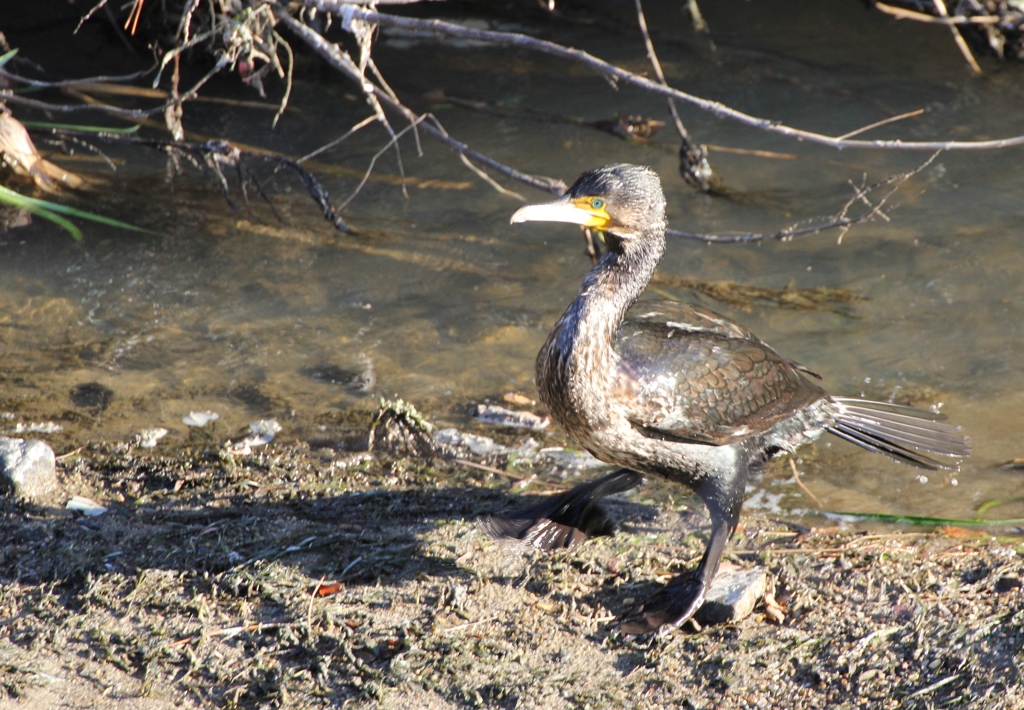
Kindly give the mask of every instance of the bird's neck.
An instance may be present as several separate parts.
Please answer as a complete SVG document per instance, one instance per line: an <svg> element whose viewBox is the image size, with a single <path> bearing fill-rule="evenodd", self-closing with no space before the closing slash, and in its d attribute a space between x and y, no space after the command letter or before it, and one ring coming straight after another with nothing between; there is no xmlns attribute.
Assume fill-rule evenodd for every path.
<svg viewBox="0 0 1024 710"><path fill-rule="evenodd" d="M538 357L537 366L537 383L541 397L553 411L563 402L578 414L581 402L565 402L566 393L569 400L576 400L572 393L596 392L592 385L585 385L594 377L606 378L617 359L613 347L616 333L630 307L646 288L664 251L663 227L648 235L623 243L612 235L610 242L612 247L586 276L576 297L554 327Z"/></svg>
<svg viewBox="0 0 1024 710"><path fill-rule="evenodd" d="M618 246L608 251L585 277L576 297L563 316L566 325L576 322L576 338L585 338L588 333L599 338L601 347L610 347L616 332L623 320L627 311L636 301L650 282L664 250L664 238L657 239L639 240L635 243Z"/></svg>

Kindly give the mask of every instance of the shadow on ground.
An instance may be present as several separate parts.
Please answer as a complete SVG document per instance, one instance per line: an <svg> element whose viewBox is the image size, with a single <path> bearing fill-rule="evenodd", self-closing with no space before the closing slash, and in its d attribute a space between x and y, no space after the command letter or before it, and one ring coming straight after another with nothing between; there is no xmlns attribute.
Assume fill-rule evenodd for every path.
<svg viewBox="0 0 1024 710"><path fill-rule="evenodd" d="M693 565L703 548L702 518L628 500L612 501L612 516L622 522L618 535L591 540L569 553L544 555L496 543L482 532L479 516L531 502L532 496L509 496L507 480L441 461L342 456L296 444L237 458L216 451L150 459L96 446L66 461L61 472L66 494L88 495L110 507L99 517L0 503L0 698L22 708L81 707L139 708L256 707L514 708L757 707L1024 707L1018 663L1024 648L1024 569L1021 540L960 531L867 533L835 528L798 531L749 516L729 547L734 562L767 566L786 614L783 625L770 624L760 612L743 622L675 632L662 638L622 638L610 623L670 577Z"/></svg>

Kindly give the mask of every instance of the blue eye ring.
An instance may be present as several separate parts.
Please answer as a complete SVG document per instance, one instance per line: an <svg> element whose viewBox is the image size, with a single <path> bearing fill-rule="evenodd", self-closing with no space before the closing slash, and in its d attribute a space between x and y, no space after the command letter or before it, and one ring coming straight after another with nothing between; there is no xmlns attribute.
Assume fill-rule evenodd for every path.
<svg viewBox="0 0 1024 710"><path fill-rule="evenodd" d="M605 205L605 201L600 198L594 198L591 203L592 207L595 209L602 209Z"/></svg>

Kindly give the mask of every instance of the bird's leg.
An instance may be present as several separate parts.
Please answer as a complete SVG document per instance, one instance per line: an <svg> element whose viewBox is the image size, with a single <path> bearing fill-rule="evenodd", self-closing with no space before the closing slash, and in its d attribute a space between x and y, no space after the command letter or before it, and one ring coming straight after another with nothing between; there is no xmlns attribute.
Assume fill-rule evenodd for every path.
<svg viewBox="0 0 1024 710"><path fill-rule="evenodd" d="M488 532L496 538L514 539L544 550L569 549L592 537L611 534L615 527L598 504L602 498L634 488L642 482L640 474L624 469L620 469L599 479L579 485L564 493L556 495L528 508L489 518L486 524Z"/></svg>
<svg viewBox="0 0 1024 710"><path fill-rule="evenodd" d="M632 636L659 630L668 631L681 625L695 614L703 604L714 577L718 570L725 546L733 531L735 525L724 519L714 520L708 545L696 570L678 575L644 602L640 607L621 620L620 627L622 632Z"/></svg>
<svg viewBox="0 0 1024 710"><path fill-rule="evenodd" d="M619 627L624 634L637 635L658 630L665 632L677 628L693 616L703 604L719 567L726 544L736 529L743 501L743 494L751 466L743 456L738 467L729 476L710 477L703 486L698 486L696 491L707 505L713 523L707 546L699 564L693 572L686 572L675 577L632 612L621 620Z"/></svg>

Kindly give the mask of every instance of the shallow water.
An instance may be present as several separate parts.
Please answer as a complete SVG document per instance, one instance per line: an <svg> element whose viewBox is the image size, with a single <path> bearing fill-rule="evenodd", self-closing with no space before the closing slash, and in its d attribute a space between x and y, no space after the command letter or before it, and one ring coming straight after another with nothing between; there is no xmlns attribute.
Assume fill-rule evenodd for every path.
<svg viewBox="0 0 1024 710"><path fill-rule="evenodd" d="M448 151L424 137L422 158L409 135L400 143L409 181L407 200L398 186L394 153L382 155L374 175L344 213L360 236L332 232L295 178L280 175L268 187L281 221L263 204L232 212L212 182L188 170L168 185L159 154L123 150L126 183L113 185L98 211L155 230L147 236L87 224L81 245L43 221L0 235L0 412L0 429L54 422L62 431L40 434L62 451L98 438L126 440L142 428L164 426L172 432L159 446L173 448L188 440L182 417L196 409L220 414L213 437L227 438L261 417L278 417L288 438L315 439L326 421L396 395L413 402L435 422L488 433L468 416L469 405L515 390L531 395L535 351L588 268L577 231L566 225L509 226L508 217L519 204L484 185ZM910 394L922 405L938 404L973 437L976 452L955 475L919 473L833 440L804 451L804 481L827 510L885 512L972 518L986 501L1004 501L988 517L1023 517L1021 474L997 466L1024 453L1024 373L1024 261L1020 258L1023 175L1018 150L941 155L893 198L892 222L856 226L838 245L833 232L782 243L713 246L673 239L659 273L770 288L842 287L864 297L848 315L755 303L743 311L682 289L659 287L658 295L696 300L738 320L786 355L821 373L832 393L885 398ZM773 231L801 219L835 212L850 196L852 183L869 182L918 166L928 154L829 150L774 137L682 108L691 133L712 146L777 151L774 160L712 149L711 159L734 199L699 196L677 177L674 138L666 128L648 145L630 144L590 128L429 104L422 93L439 88L459 96L598 120L626 112L664 118L664 103L627 87L616 91L589 71L538 55L384 36L378 41L376 59L396 90L416 110L432 109L457 138L516 168L569 180L586 168L619 161L649 163L664 177L672 227L694 232ZM648 10L660 55L672 85L755 114L826 133L839 134L903 112L925 107L925 115L868 134L920 139L1011 136L1024 132L1024 67L985 63L986 78L970 78L946 28L896 23L853 2L821 11L818 4L726 2L705 8L718 51L692 35L672 5ZM272 132L269 112L198 104L186 110L186 128L300 156L342 133L367 110L336 77L306 59L288 112ZM525 21L522 27L644 72L644 50L633 29L630 3L612 3L596 24ZM374 126L309 164L340 204L387 136ZM752 487L750 504L797 512L815 508L781 466ZM212 89L237 98L254 98L228 76ZM505 182L534 202L547 196ZM68 160L66 166L86 173L88 164Z"/></svg>

